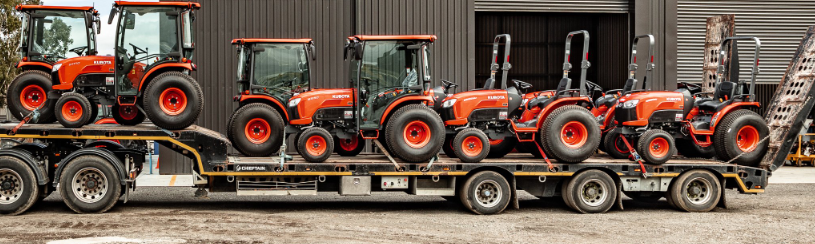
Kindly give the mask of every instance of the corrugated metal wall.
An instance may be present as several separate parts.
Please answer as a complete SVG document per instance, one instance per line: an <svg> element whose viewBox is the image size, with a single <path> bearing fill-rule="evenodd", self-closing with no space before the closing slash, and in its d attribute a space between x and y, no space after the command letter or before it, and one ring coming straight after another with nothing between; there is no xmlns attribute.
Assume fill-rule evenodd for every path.
<svg viewBox="0 0 815 244"><path fill-rule="evenodd" d="M569 0L565 1L541 0L474 0L476 11L518 12L569 12L592 13L627 13L629 10L629 0Z"/></svg>

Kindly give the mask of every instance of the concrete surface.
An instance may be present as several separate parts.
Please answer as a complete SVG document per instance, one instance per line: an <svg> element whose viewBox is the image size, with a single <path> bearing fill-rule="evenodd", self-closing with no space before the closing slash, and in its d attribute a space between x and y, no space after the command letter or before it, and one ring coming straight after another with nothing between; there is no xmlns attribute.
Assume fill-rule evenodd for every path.
<svg viewBox="0 0 815 244"><path fill-rule="evenodd" d="M806 166L802 167L784 166L773 172L773 176L769 178L770 185L774 184L791 183L808 183L810 184L815 183L815 167Z"/></svg>

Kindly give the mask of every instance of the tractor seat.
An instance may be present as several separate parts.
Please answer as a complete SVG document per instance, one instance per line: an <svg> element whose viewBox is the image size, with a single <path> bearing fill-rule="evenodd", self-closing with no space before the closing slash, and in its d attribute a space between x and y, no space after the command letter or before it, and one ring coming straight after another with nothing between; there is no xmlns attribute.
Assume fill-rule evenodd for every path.
<svg viewBox="0 0 815 244"><path fill-rule="evenodd" d="M728 105L732 102L732 97L734 96L737 89L737 85L735 82L723 81L717 85L714 94L713 99L702 101L697 103L700 110L713 111L718 111Z"/></svg>
<svg viewBox="0 0 815 244"><path fill-rule="evenodd" d="M613 106L617 102L618 98L613 95L615 94L607 94L603 96L598 98L599 99L595 100L595 106L598 107L604 105L609 108Z"/></svg>

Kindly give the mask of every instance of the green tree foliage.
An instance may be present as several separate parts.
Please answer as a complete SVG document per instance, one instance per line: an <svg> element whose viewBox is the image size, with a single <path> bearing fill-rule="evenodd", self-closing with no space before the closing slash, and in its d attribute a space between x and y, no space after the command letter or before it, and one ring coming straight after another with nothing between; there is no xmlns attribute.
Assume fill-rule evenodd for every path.
<svg viewBox="0 0 815 244"><path fill-rule="evenodd" d="M19 4L39 4L38 0L0 0L0 41L0 69L0 107L5 107L5 98L8 86L19 72L16 67L16 63L21 59L18 49L20 38L20 31L22 24L20 17L23 15L14 9Z"/></svg>
<svg viewBox="0 0 815 244"><path fill-rule="evenodd" d="M50 26L43 35L43 42L45 50L44 54L45 53L58 56L65 57L68 50L69 45L75 41L70 38L71 30L71 26L69 26L60 18L54 18Z"/></svg>

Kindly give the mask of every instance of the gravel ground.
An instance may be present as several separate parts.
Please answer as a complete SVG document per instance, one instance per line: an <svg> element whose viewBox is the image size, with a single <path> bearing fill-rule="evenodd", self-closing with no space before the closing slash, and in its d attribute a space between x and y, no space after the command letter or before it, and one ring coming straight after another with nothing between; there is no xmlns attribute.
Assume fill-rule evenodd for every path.
<svg viewBox="0 0 815 244"><path fill-rule="evenodd" d="M812 207L815 184L775 184L762 195L743 195L731 190L727 192L728 209L718 208L708 213L688 213L672 210L664 200L656 204L646 204L624 199L625 211L615 210L605 214L578 214L569 210L560 198L539 199L526 194L521 195L520 210L510 210L495 216L477 216L461 208L458 203L447 202L440 197L411 196L400 193L385 193L370 197L342 197L335 194L323 194L315 196L261 197L238 197L231 193L210 193L210 199L193 198L194 188L138 188L128 203L118 205L106 214L88 215L73 214L55 193L21 216L0 216L0 242L17 243L40 242L67 243L92 243L96 241L158 243L262 243L266 242L341 243L373 242L378 243L408 242L413 243L490 243L591 242L624 243L637 242L706 243L717 242L740 243L815 242L815 211Z"/></svg>

